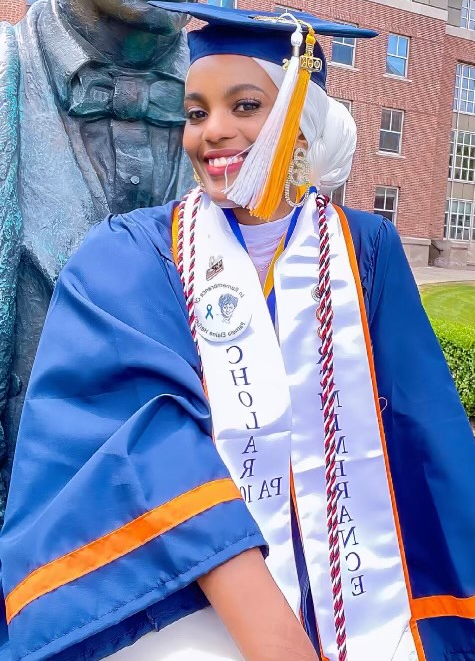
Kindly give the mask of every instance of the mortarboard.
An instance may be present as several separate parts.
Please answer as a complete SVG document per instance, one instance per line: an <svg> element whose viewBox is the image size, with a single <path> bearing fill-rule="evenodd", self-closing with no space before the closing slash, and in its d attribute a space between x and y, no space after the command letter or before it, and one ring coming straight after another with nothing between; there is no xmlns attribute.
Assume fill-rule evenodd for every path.
<svg viewBox="0 0 475 661"><path fill-rule="evenodd" d="M227 191L229 198L239 205L250 209L251 213L263 219L270 219L279 205L300 127L300 120L309 82L314 82L325 91L326 73L326 64L323 51L315 35L370 38L378 35L375 31L320 19L309 13L290 10L278 12L253 11L245 9L233 9L201 3L154 1L148 3L163 10L188 14L207 23L203 28L188 33L191 64L202 57L219 54L235 54L268 61L285 67L286 73L273 108L235 181Z"/></svg>
<svg viewBox="0 0 475 661"><path fill-rule="evenodd" d="M280 65L291 56L290 37L296 27L295 22L281 12L262 12L239 9L233 9L200 3L155 1L150 1L151 5L174 12L187 13L196 18L209 23L205 27L189 32L190 64L204 56L218 54L234 54L253 57L273 62ZM301 23L303 31L307 32L310 25L317 35L337 36L355 38L369 38L378 35L372 30L359 28L354 26L322 20L309 13L291 10L292 15ZM318 41L315 45L314 55L322 61L322 69L311 73L311 79L325 90L326 66L325 58Z"/></svg>

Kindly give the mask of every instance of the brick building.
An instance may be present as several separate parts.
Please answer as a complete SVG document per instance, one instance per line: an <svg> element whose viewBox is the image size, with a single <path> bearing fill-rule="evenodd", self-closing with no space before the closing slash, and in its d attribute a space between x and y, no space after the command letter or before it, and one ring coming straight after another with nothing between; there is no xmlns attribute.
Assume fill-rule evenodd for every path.
<svg viewBox="0 0 475 661"><path fill-rule="evenodd" d="M0 21L6 21L12 23L12 24L17 22L25 15L27 8L26 0L0 0Z"/></svg>

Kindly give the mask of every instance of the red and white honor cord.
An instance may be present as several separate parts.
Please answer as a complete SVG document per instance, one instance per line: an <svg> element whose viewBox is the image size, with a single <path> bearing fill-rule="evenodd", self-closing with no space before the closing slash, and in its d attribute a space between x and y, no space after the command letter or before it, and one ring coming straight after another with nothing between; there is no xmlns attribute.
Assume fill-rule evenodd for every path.
<svg viewBox="0 0 475 661"><path fill-rule="evenodd" d="M193 205L189 233L189 244L190 250L188 270L189 276L187 281L184 272L184 219L185 207L188 199L194 191L192 191L185 196L179 205L178 214L177 249L177 269L182 283L189 320L191 334L197 348L198 349L196 333L196 322L194 302L195 257L195 231L197 214L200 204L202 195L202 191L198 189Z"/></svg>
<svg viewBox="0 0 475 661"><path fill-rule="evenodd" d="M335 389L333 371L333 316L330 275L330 240L325 210L329 201L327 196L318 196L316 201L319 217L320 254L319 263L319 303L316 314L319 323L318 334L322 342L322 364L321 379L324 425L325 470L330 571L332 586L333 610L339 661L347 661L345 617L342 588L337 506L336 475L336 430L335 407ZM177 267L184 291L191 333L197 347L196 320L194 309L195 229L197 213L201 202L202 191L198 190L193 205L189 233L190 262L188 267L189 277L187 281L184 272L184 216L186 203L193 191L187 194L180 204L178 212L177 252Z"/></svg>
<svg viewBox="0 0 475 661"><path fill-rule="evenodd" d="M319 324L318 334L322 343L321 353L322 359L321 381L323 410L326 490L327 510L327 524L334 618L339 661L345 661L347 657L345 617L341 578L340 549L339 544L336 483L336 439L335 394L333 355L333 313L330 274L330 239L327 220L325 211L329 200L326 196L319 195L316 200L319 217L320 255L319 260L319 304L317 310L317 317Z"/></svg>

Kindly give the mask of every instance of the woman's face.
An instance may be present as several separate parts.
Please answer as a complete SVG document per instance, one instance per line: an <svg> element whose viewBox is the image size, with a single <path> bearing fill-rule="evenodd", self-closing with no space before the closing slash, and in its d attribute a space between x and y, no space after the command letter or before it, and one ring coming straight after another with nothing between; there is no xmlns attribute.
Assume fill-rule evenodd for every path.
<svg viewBox="0 0 475 661"><path fill-rule="evenodd" d="M236 55L212 55L197 60L190 68L186 84L185 99L185 111L187 119L184 134L184 147L210 198L216 203L225 202L226 196L222 190L234 181L250 148L255 141L276 99L278 90L268 75L252 58Z"/></svg>

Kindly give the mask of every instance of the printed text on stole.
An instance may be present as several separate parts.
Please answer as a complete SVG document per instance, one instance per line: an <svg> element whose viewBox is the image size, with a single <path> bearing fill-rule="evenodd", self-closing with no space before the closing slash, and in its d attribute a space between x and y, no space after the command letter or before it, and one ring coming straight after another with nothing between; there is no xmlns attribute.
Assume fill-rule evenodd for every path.
<svg viewBox="0 0 475 661"><path fill-rule="evenodd" d="M361 556L356 548L359 544L357 538L357 523L350 514L351 506L347 501L351 500L351 480L345 469L346 457L349 453L346 433L340 426L340 417L337 410L343 407L340 398L340 391L335 390L335 421L337 438L336 442L337 458L336 465L339 533L342 552L347 570L350 574L351 593L355 598L365 593ZM241 452L243 456L239 488L245 503L251 503L255 500L282 496L281 485L283 477L270 475L264 479L260 478L257 485L255 479L255 466L259 459L259 451L254 437L251 433ZM248 420L246 426L250 431L259 429L257 410L253 410L252 383L242 350L237 344L227 348L228 362L232 367L230 373L239 403L247 410ZM320 410L323 410L322 393L319 392Z"/></svg>
<svg viewBox="0 0 475 661"><path fill-rule="evenodd" d="M244 455L239 487L242 497L246 503L278 496L282 496L281 487L283 476L271 476L260 480L259 484L255 484L255 466L259 456L247 456L251 455L258 455L259 451L253 435L251 434L241 454ZM246 428L250 431L260 429L257 416L257 412L253 409L254 399L251 392L252 384L249 379L248 367L242 364L244 360L243 350L236 344L226 349L228 356L228 363L233 366L230 372L233 383L236 388L236 395L241 405L247 409L249 420L246 424Z"/></svg>
<svg viewBox="0 0 475 661"><path fill-rule="evenodd" d="M362 568L362 561L358 551L352 548L358 546L357 535L357 524L350 514L349 509L351 505L347 502L351 497L350 479L345 470L346 455L348 455L346 432L340 427L340 416L337 410L343 408L340 399L340 391L335 388L335 420L336 442L336 474L337 480L336 484L338 507L338 519L341 550L346 564L347 571L352 574L350 579L351 585L351 593L355 598L365 593ZM323 401L322 392L319 392L320 411L323 411ZM320 356L319 365L323 360L320 346L319 351Z"/></svg>

